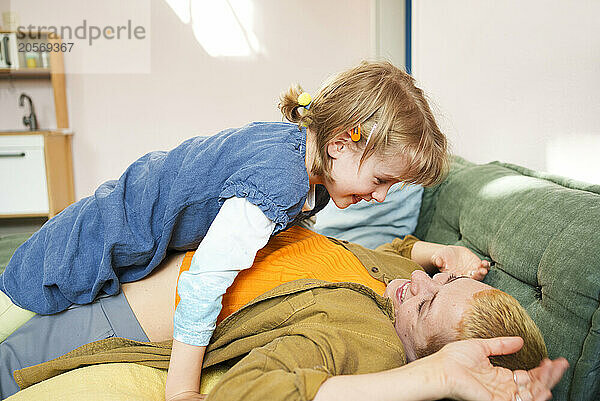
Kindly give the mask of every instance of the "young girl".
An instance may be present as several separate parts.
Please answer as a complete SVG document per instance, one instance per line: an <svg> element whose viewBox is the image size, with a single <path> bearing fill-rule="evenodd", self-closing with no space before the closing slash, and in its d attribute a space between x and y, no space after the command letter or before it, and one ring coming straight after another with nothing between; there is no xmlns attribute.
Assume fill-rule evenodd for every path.
<svg viewBox="0 0 600 401"><path fill-rule="evenodd" d="M167 399L197 391L204 350L210 339L221 304L222 295L240 270L250 267L257 251L263 247L271 236L285 229L300 218L312 215L328 202L325 196L315 206L315 186L322 184L337 206L343 208L362 200L383 201L390 186L399 181L431 185L441 179L447 168L446 139L437 126L421 90L415 87L413 78L386 62L364 63L339 74L324 84L312 101L295 86L281 97L280 110L291 123L253 123L239 129L229 129L210 137L191 138L169 152L151 152L133 163L118 180L103 183L93 195L70 206L46 224L16 251L0 281L0 288L18 306L42 314L56 313L75 303L90 303L100 293L117 294L120 283L138 280L151 272L171 249L197 249L189 271L182 274L179 284L180 302L176 310L173 351L167 382Z"/></svg>

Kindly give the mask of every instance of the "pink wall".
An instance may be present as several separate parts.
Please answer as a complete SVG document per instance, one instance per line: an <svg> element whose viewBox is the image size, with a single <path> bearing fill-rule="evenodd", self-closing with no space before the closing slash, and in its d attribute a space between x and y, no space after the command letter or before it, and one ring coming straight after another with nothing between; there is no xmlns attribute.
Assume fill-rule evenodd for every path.
<svg viewBox="0 0 600 401"><path fill-rule="evenodd" d="M87 196L103 181L117 178L130 163L148 151L171 149L190 136L212 134L224 128L239 126L255 120L281 120L276 106L279 93L294 81L300 82L306 90L314 91L327 76L372 55L370 36L370 2L362 0L332 2L315 0L291 1L266 0L254 1L254 32L260 44L260 54L245 58L213 58L206 53L195 38L191 26L184 24L164 0L151 0L151 72L147 74L73 74L67 76L67 92L71 128L75 132L73 143L76 198ZM25 90L34 97L41 123L45 127L55 127L51 94L48 89L29 82L17 82L12 90L6 82L0 82L0 129L20 126L22 111L17 106L18 93ZM60 8L61 0L57 0L52 6ZM68 73L69 59L67 54L65 61Z"/></svg>

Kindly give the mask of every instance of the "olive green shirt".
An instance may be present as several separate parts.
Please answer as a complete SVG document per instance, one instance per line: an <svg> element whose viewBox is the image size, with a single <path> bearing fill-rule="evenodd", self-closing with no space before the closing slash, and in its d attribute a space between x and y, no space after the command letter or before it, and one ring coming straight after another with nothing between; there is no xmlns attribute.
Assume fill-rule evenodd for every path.
<svg viewBox="0 0 600 401"><path fill-rule="evenodd" d="M204 359L204 368L219 365L232 366L209 394L208 400L312 400L323 382L330 376L370 373L395 368L406 363L403 347L394 328L394 311L392 302L363 285L354 283L332 283L320 280L302 279L283 284L255 299L222 321L215 330ZM15 378L20 387L24 388L45 379L75 368L99 363L130 362L166 369L169 361L171 343L142 343L124 339L112 338L85 345L57 359L15 372ZM372 276L386 284L394 278L409 278L412 271L422 268L409 259L412 246L417 239L408 235L403 241L399 239L373 250L345 241L331 240L355 254Z"/></svg>

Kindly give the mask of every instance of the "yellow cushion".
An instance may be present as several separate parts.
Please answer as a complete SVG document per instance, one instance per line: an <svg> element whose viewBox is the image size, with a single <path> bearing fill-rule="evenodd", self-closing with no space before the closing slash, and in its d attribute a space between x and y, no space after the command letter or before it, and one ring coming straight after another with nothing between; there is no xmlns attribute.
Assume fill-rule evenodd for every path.
<svg viewBox="0 0 600 401"><path fill-rule="evenodd" d="M4 341L7 337L29 320L35 313L23 309L13 304L9 297L0 290L0 342Z"/></svg>
<svg viewBox="0 0 600 401"><path fill-rule="evenodd" d="M11 401L47 400L76 401L114 400L125 401L164 401L164 393L167 371L131 363L112 363L89 366L70 371L27 388L8 398ZM201 393L208 393L228 369L224 367L214 367L203 370L201 385Z"/></svg>

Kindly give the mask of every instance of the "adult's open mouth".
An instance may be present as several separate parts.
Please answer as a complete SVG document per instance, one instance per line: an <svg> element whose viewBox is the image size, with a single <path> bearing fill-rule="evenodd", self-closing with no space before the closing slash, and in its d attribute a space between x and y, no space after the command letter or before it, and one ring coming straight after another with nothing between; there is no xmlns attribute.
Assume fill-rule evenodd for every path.
<svg viewBox="0 0 600 401"><path fill-rule="evenodd" d="M409 289L409 287L411 283L411 281L405 281L407 282L401 285L401 286L397 288L396 293L396 297L400 305L404 300Z"/></svg>

